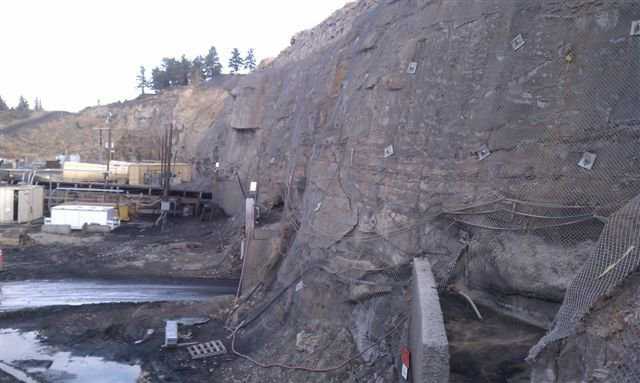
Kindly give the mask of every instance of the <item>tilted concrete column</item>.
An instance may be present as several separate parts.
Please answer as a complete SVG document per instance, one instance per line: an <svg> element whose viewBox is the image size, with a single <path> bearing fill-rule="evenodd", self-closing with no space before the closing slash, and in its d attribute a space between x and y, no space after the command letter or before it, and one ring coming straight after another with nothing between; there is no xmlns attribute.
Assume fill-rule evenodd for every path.
<svg viewBox="0 0 640 383"><path fill-rule="evenodd" d="M412 378L414 383L449 383L449 361L448 342L444 325L443 315L440 306L436 283L428 260L415 258L414 262L412 287L411 320L409 332L409 341L410 345Z"/></svg>
<svg viewBox="0 0 640 383"><path fill-rule="evenodd" d="M256 261L252 259L254 234L255 228L255 200L252 198L246 198L245 207L245 238L241 244L241 259L243 260L241 273L237 295L238 298L246 288L251 285L248 283L254 279L250 277L250 270L246 270L249 264L249 269L252 269L251 262Z"/></svg>
<svg viewBox="0 0 640 383"><path fill-rule="evenodd" d="M254 238L255 224L255 200L252 198L247 198L245 205L245 234L246 242L249 246L251 240Z"/></svg>

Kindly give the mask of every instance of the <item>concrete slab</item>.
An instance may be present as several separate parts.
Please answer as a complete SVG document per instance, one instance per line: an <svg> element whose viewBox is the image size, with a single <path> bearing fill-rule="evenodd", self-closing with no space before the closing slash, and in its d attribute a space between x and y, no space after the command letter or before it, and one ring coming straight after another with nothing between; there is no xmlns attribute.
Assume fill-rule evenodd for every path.
<svg viewBox="0 0 640 383"><path fill-rule="evenodd" d="M71 226L69 225L62 225L46 224L42 226L41 231L45 233L67 235L71 233Z"/></svg>
<svg viewBox="0 0 640 383"><path fill-rule="evenodd" d="M111 232L111 228L109 226L103 225L93 224L89 224L91 225L87 225L84 227L84 231L90 233L107 233Z"/></svg>
<svg viewBox="0 0 640 383"><path fill-rule="evenodd" d="M411 366L413 382L445 383L449 382L449 362L448 343L435 280L428 260L416 258L414 262L412 290L411 324L409 331L409 339L411 350Z"/></svg>

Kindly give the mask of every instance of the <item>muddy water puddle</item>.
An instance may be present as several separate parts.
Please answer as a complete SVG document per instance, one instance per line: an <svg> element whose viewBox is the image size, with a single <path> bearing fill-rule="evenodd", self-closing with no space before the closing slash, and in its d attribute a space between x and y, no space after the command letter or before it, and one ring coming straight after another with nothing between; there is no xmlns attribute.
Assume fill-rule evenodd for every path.
<svg viewBox="0 0 640 383"><path fill-rule="evenodd" d="M235 293L235 286L229 283L193 284L163 284L141 283L124 283L109 281L88 281L64 280L62 281L36 281L0 282L0 312L55 306L76 306L92 304L129 303L161 302L176 301L205 301L213 297Z"/></svg>
<svg viewBox="0 0 640 383"><path fill-rule="evenodd" d="M141 367L134 365L128 365L105 360L101 358L89 356L75 356L71 353L63 351L44 345L37 332L21 332L11 329L0 329L0 370L24 382L71 383L81 382L104 383L134 383L140 375Z"/></svg>

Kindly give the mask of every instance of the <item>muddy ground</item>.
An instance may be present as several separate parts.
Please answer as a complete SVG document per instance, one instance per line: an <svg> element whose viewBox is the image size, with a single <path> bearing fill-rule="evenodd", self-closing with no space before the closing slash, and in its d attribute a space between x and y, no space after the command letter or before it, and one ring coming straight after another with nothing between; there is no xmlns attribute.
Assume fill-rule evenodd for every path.
<svg viewBox="0 0 640 383"><path fill-rule="evenodd" d="M196 219L172 218L165 232L153 226L153 221L141 219L123 226L108 234L102 234L75 232L70 235L61 235L42 233L37 226L29 228L29 246L4 250L6 270L2 274L2 281L11 280L78 277L85 278L133 277L138 278L202 278L237 279L239 275L240 259L239 228L229 223L228 219L220 218L213 222L201 222Z"/></svg>
<svg viewBox="0 0 640 383"><path fill-rule="evenodd" d="M128 224L108 234L73 233L70 237L40 233L38 226L29 228L29 245L19 248L4 248L5 270L0 273L0 282L34 279L108 279L169 284L196 283L236 284L240 273L239 244L238 237L241 229L226 218L219 218L212 222L201 222L195 219L172 218L167 230L163 232L144 219ZM192 361L184 348L177 350L163 350L165 320L183 317L207 317L211 320L203 325L180 329L183 342L201 342L225 338L227 332L223 327L235 296L220 296L206 302L188 303L107 304L72 307L55 307L0 313L0 328L39 332L46 340L46 344L79 355L99 356L113 361L140 365L144 374L140 381L210 381L210 374L230 356ZM142 338L148 329L153 329L155 333L149 340L139 345L134 345L135 341ZM0 372L0 383L15 381Z"/></svg>
<svg viewBox="0 0 640 383"><path fill-rule="evenodd" d="M398 343L406 327L386 342L386 355L372 366L357 358L344 368L328 374L260 368L231 354L194 361L185 349L163 350L165 320L183 317L206 317L210 320L204 325L181 328L182 342L202 342L219 339L231 350L230 332L227 327L233 314L249 318L261 304L261 299L274 293L262 287L249 302L234 312L234 296L215 297L206 302L187 302L89 305L74 307L53 307L0 314L0 328L39 332L48 346L80 356L97 356L113 361L140 366L143 373L138 382L276 382L285 381L342 382L395 381L398 374L396 362ZM90 278L169 283L234 283L240 274L239 243L242 228L229 218L219 218L212 222L175 218L166 232L151 226L151 221L139 220L109 234L74 233L70 236L43 235L37 228L30 228L31 243L23 248L4 249L6 271L0 273L0 282L36 279ZM543 330L528 326L480 307L485 320L479 321L468 305L457 295L444 294L441 298L450 345L452 382L494 382L517 383L527 381L529 367L523 362L528 349L542 335ZM279 361L307 366L336 365L357 353L353 331L338 321L327 320L316 323L299 323L292 301L295 291L289 291L278 305L261 316L257 330L239 334L238 349L262 361ZM296 350L296 336L302 328L320 335L316 352L308 353ZM319 275L312 280L306 280L310 290L315 283L321 292L331 280ZM134 344L151 328L155 334L142 344ZM0 372L0 383L16 382ZM350 311L348 302L338 304ZM406 292L401 294L401 302L406 301ZM397 298L389 297L389 303Z"/></svg>

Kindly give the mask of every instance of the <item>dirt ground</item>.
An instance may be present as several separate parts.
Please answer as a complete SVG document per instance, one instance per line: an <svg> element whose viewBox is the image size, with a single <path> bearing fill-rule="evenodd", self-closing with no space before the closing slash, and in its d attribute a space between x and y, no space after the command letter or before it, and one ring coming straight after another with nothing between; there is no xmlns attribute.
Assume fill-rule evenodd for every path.
<svg viewBox="0 0 640 383"><path fill-rule="evenodd" d="M213 222L201 222L195 219L173 218L164 233L151 222L143 219L127 224L108 234L102 234L75 232L70 235L61 235L41 233L38 227L29 229L30 245L23 247L4 250L6 271L1 274L2 281L39 278L69 278L73 277L88 278L130 277L141 278L200 278L237 279L240 271L240 247L238 237L240 231L224 219L219 219Z"/></svg>
<svg viewBox="0 0 640 383"><path fill-rule="evenodd" d="M75 356L97 356L116 362L140 366L143 373L138 382L343 382L394 381L397 374L397 352L401 336L389 338L384 347L385 353L374 365L356 358L344 368L328 374L321 374L275 368L262 369L232 354L193 361L184 347L174 350L163 349L165 320L183 317L206 317L210 321L201 325L181 328L181 342L203 342L220 339L231 351L230 318L249 318L271 292L259 289L252 298L237 310L234 296L222 296L198 303L180 302L136 304L109 304L46 308L0 313L0 329L36 331L45 339L44 343L62 351L72 351ZM75 233L70 236L43 235L37 228L30 228L30 245L20 248L4 249L6 270L0 273L0 282L36 279L90 278L169 283L236 283L240 273L240 227L226 217L205 223L192 219L173 219L167 231L163 232L152 226L150 221L140 220L108 234ZM276 305L262 315L252 331L239 332L238 349L264 362L278 362L312 367L338 365L356 352L353 330L338 320L326 320L309 323L295 319L304 317L301 312L316 306L315 300L308 308L302 304L303 296L310 299L327 290L330 278L319 274L305 280L305 288L302 292L288 291ZM543 332L539 329L524 325L481 308L485 320L478 321L467 304L458 297L444 294L442 301L450 344L452 382L525 382L529 374L523 359L528 349ZM297 351L296 337L302 329L319 337L316 351L310 353ZM404 293L386 297L384 307L404 302ZM341 302L328 312L338 315L339 309L349 313L353 308L349 302ZM155 333L143 344L134 344L151 329ZM0 383L15 383L14 379L0 372ZM389 327L397 318L392 316L392 321L383 325ZM406 333L406 327L401 327L398 334ZM394 311L403 311L401 303Z"/></svg>
<svg viewBox="0 0 640 383"><path fill-rule="evenodd" d="M37 227L29 228L30 244L20 248L4 248L5 271L0 272L0 282L34 279L59 279L76 278L123 279L139 282L179 283L183 281L190 282L236 284L240 273L239 240L240 229L226 218L220 218L212 222L203 222L193 219L174 218L166 231L162 232L149 221L141 220L126 225L108 234L73 233L70 237L40 233ZM104 304L73 307L56 307L0 313L0 328L24 331L38 331L46 340L45 344L82 356L97 356L117 362L140 365L143 372L139 382L188 382L209 381L221 363L232 358L231 354L226 356L192 361L185 349L163 350L165 320L181 317L208 317L210 321L203 325L181 328L182 342L203 342L220 339L228 343L224 326L235 296L214 297L205 302L191 303ZM155 334L141 345L133 345L151 328ZM14 382L13 378L0 372L0 382Z"/></svg>

